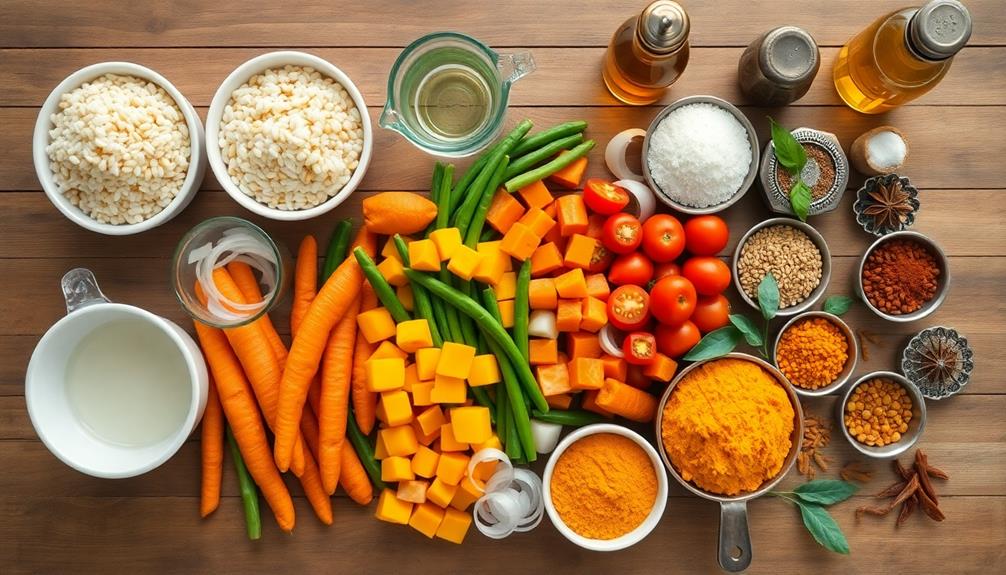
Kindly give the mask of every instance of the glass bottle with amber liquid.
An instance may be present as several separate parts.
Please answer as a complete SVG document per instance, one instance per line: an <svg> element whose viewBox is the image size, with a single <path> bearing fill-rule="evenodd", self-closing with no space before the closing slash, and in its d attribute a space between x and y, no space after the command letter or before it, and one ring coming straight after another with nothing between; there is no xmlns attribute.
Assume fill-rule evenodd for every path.
<svg viewBox="0 0 1006 575"><path fill-rule="evenodd" d="M932 0L918 8L905 8L881 17L846 44L841 50L834 64L834 81L837 91L846 104L857 111L869 114L879 114L904 104L924 94L936 86L949 70L954 56L966 43L970 37L972 24L968 10L958 0Z"/></svg>
<svg viewBox="0 0 1006 575"><path fill-rule="evenodd" d="M687 14L679 4L670 0L656 0L646 7L641 14L625 21L613 36L605 56L602 74L607 87L614 96L625 103L636 105L650 104L660 99L667 87L676 81L688 64L689 50L688 38L690 26Z"/></svg>

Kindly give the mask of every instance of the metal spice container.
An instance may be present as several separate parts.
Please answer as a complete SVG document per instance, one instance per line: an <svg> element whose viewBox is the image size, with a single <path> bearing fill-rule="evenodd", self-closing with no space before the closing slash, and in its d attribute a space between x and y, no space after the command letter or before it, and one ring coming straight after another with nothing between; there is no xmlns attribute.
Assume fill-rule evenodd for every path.
<svg viewBox="0 0 1006 575"><path fill-rule="evenodd" d="M808 215L819 215L836 209L844 195L850 174L849 162L837 137L831 133L804 127L790 131L794 138L803 145L807 152L808 160L800 175L801 180L812 190L812 200L808 210ZM770 141L762 153L759 176L763 196L770 210L777 213L793 215L789 194L792 184L792 178L777 160L773 145Z"/></svg>
<svg viewBox="0 0 1006 575"><path fill-rule="evenodd" d="M738 79L741 90L751 103L762 106L783 106L801 98L807 93L819 69L820 55L818 47L812 36L803 29L793 26L782 26L766 32L749 45L738 62Z"/></svg>

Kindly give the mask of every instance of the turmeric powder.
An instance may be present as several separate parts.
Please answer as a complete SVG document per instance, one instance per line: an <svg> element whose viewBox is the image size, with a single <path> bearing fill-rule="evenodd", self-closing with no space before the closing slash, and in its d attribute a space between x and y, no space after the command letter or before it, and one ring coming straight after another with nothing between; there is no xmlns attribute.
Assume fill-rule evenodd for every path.
<svg viewBox="0 0 1006 575"><path fill-rule="evenodd" d="M682 478L711 493L725 495L732 495L756 490L779 473L792 447L792 436L795 426L795 411L788 395L774 376L752 361L730 358L723 358L706 363L691 371L677 384L666 403L661 424L662 441L669 459Z"/></svg>
<svg viewBox="0 0 1006 575"><path fill-rule="evenodd" d="M557 460L552 474L550 492L553 505L564 523L573 531L585 537L602 540L614 539L632 531L642 524L653 508L657 494L657 477L652 461L646 452L630 438L610 433L600 433L584 437L570 445Z"/></svg>
<svg viewBox="0 0 1006 575"><path fill-rule="evenodd" d="M776 351L776 365L793 385L807 389L818 389L832 384L842 372L848 359L849 342L840 328L831 321L822 317L811 317L794 324L783 332Z"/></svg>

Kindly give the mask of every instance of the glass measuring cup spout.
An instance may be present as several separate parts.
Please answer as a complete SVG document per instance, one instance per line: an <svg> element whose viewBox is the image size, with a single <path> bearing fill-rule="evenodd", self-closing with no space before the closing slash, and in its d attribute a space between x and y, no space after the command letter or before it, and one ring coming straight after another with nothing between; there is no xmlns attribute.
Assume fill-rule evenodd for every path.
<svg viewBox="0 0 1006 575"><path fill-rule="evenodd" d="M496 53L497 61L497 67L502 76L506 78L505 83L509 86L524 77L530 74L536 70L536 65L533 57L530 51L520 51L518 52L501 54Z"/></svg>

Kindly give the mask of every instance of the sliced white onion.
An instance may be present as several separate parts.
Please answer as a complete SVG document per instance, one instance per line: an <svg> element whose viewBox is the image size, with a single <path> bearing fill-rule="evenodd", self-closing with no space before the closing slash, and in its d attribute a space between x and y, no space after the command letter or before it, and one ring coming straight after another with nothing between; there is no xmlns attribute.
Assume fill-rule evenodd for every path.
<svg viewBox="0 0 1006 575"><path fill-rule="evenodd" d="M521 505L514 490L508 489L507 490L488 493L476 501L473 511L474 522L479 531L488 537L495 539L503 539L515 531L521 519Z"/></svg>
<svg viewBox="0 0 1006 575"><path fill-rule="evenodd" d="M625 211L635 216L642 222L646 220L654 214L657 206L655 194L645 183L629 179L622 179L613 183L624 188L631 194L632 198L628 206L626 206Z"/></svg>
<svg viewBox="0 0 1006 575"><path fill-rule="evenodd" d="M599 344L603 351L609 355L620 358L624 357L624 353L622 349L622 342L625 336L610 323L602 327L598 334Z"/></svg>
<svg viewBox="0 0 1006 575"><path fill-rule="evenodd" d="M553 423L542 422L533 418L530 422L531 432L533 437L537 452L543 454L551 453L555 448L558 442L562 429L562 425Z"/></svg>
<svg viewBox="0 0 1006 575"><path fill-rule="evenodd" d="M556 314L550 310L534 310L529 314L528 330L528 334L532 336L550 339L557 339L559 334L557 326Z"/></svg>
<svg viewBox="0 0 1006 575"><path fill-rule="evenodd" d="M468 471L469 479L477 464L489 461L499 462L496 470L486 483L485 494L476 501L472 511L474 522L478 530L488 537L495 539L502 539L514 532L522 532L532 530L541 522L544 506L542 481L538 475L528 469L515 469L506 455L498 449L487 448L481 450L473 456L469 463Z"/></svg>
<svg viewBox="0 0 1006 575"><path fill-rule="evenodd" d="M520 498L523 504L526 500L527 507L533 512L524 518L514 531L525 532L535 528L541 522L544 512L543 483L539 476L527 469L516 469L514 481L520 488Z"/></svg>
<svg viewBox="0 0 1006 575"><path fill-rule="evenodd" d="M635 173L628 165L626 159L628 148L633 141L638 138L641 139L646 136L646 131L638 128L631 128L623 131L614 136L609 142L605 150L605 162L609 170L620 180L627 180L644 181L644 175Z"/></svg>
<svg viewBox="0 0 1006 575"><path fill-rule="evenodd" d="M514 469L511 461L503 451L493 448L484 448L473 454L469 461L466 480L481 493L496 491L499 486L505 487L513 481ZM486 483L484 488L473 480L474 471L480 463L492 461L498 462L495 472Z"/></svg>
<svg viewBox="0 0 1006 575"><path fill-rule="evenodd" d="M274 251L259 238L240 228L234 228L223 231L223 236L215 245L209 244L196 248L189 254L188 261L196 266L196 277L207 298L207 310L222 321L239 321L261 310L273 296L278 286L276 271L277 260ZM267 287L262 301L243 304L227 299L218 289L212 277L213 270L224 266L233 261L242 261L261 273L261 283Z"/></svg>

